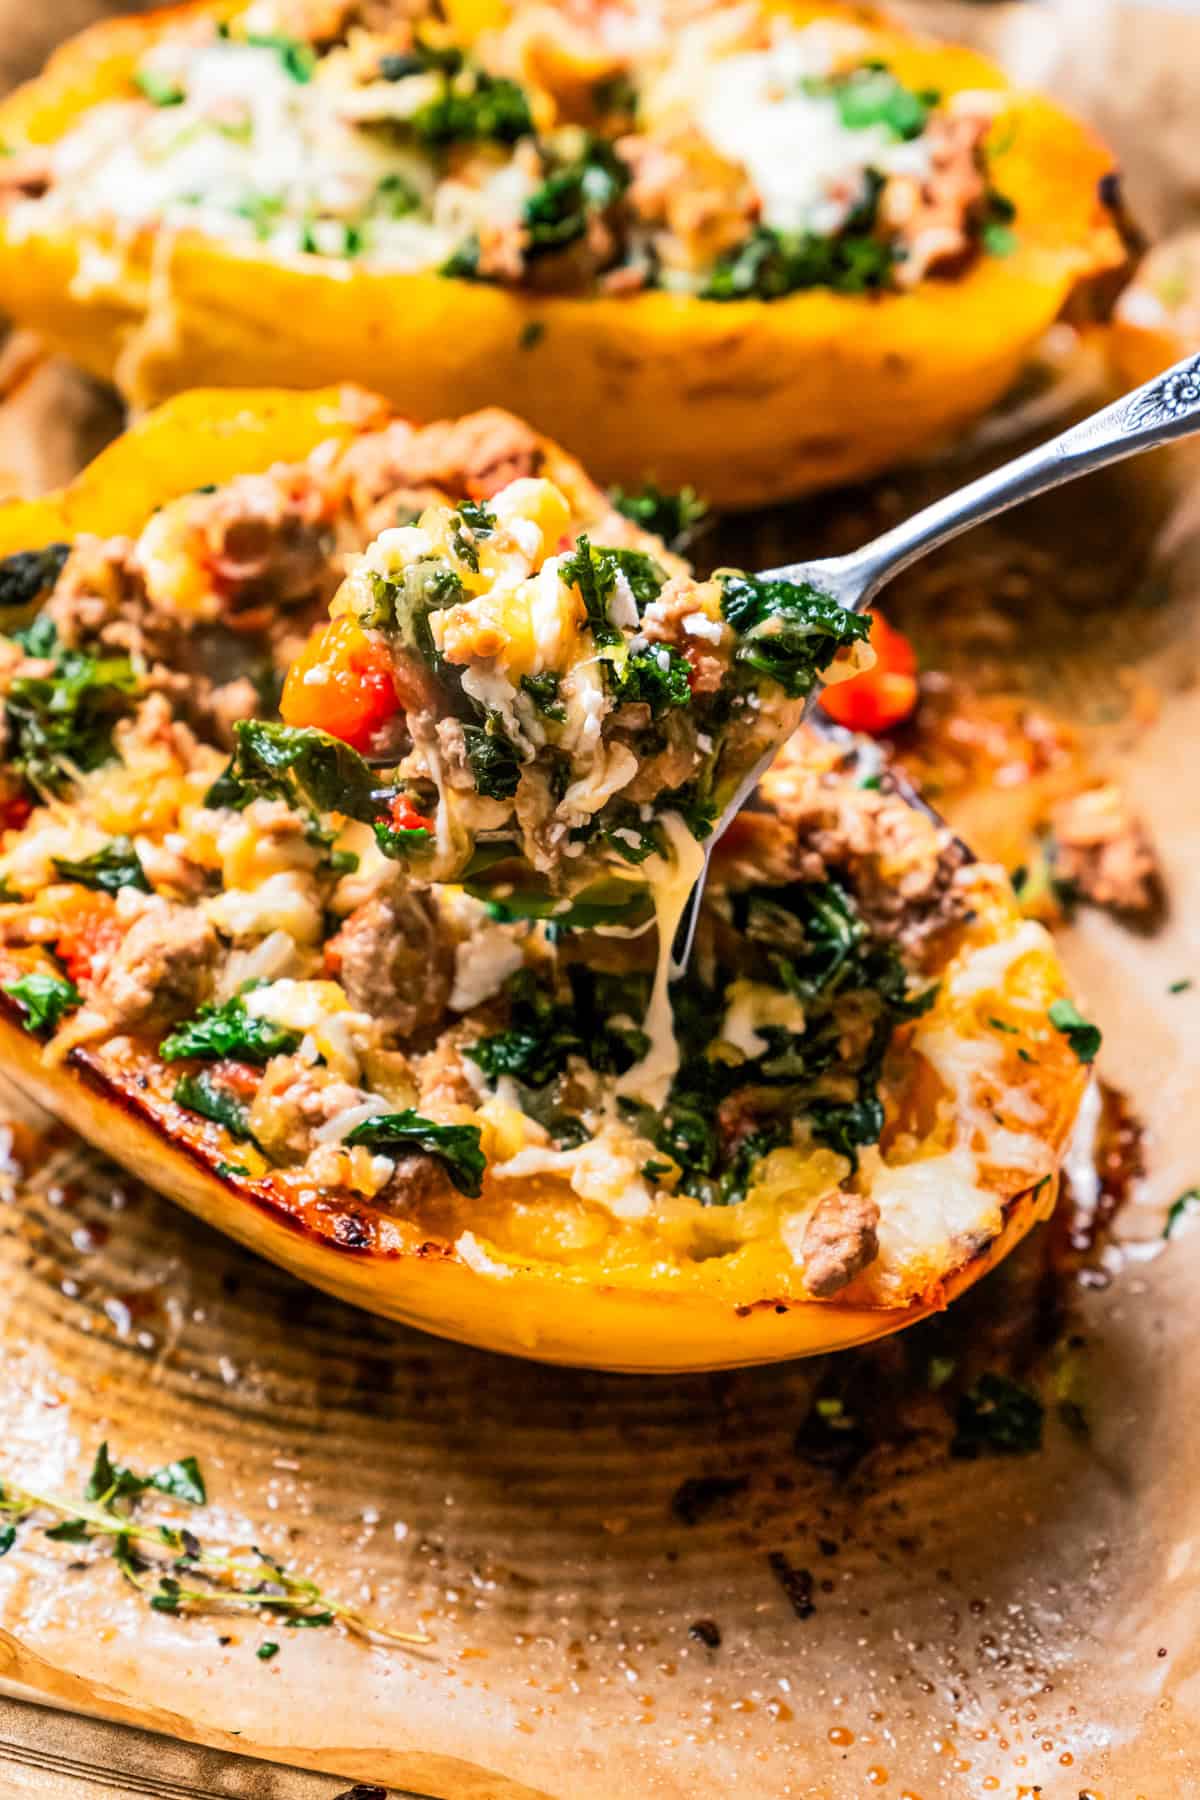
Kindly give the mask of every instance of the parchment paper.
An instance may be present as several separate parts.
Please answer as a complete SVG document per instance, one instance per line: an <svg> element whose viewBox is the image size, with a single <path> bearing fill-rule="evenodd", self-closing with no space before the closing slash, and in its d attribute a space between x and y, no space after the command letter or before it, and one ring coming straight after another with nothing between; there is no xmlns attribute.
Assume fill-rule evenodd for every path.
<svg viewBox="0 0 1200 1800"><path fill-rule="evenodd" d="M28 1483L76 1488L101 1437L137 1467L195 1453L209 1478L206 1537L262 1545L383 1621L425 1625L436 1641L422 1656L366 1646L339 1633L163 1617L122 1586L111 1564L82 1568L30 1531L0 1564L0 1674L57 1703L204 1743L452 1800L604 1800L734 1793L848 1800L871 1794L1168 1800L1200 1790L1200 1442L1193 1374L1200 1342L1200 1225L1162 1246L1165 1205L1200 1177L1200 798L1195 630L1197 538L1175 491L1176 464L1109 475L973 539L896 594L892 609L933 659L1024 684L1066 707L1128 780L1163 852L1171 913L1150 937L1088 912L1064 940L1071 969L1107 1036L1101 1066L1144 1121L1146 1176L1069 1298L1086 1359L1088 1435L1073 1433L1051 1404L1041 1456L950 1462L936 1413L903 1373L918 1352L892 1345L843 1367L899 1400L895 1431L848 1475L813 1465L803 1432L817 1384L842 1377L818 1362L667 1382L590 1375L495 1358L392 1328L300 1287L58 1137L30 1177L20 1139L0 1211L0 1469ZM1150 200L1187 82L1198 86L1194 23L1139 13L1110 69L1113 118L1131 121ZM853 538L964 473L953 464L742 529L741 558ZM1037 1326L1042 1240L955 1309L943 1340L958 1355L1023 1352ZM8 416L26 478L42 482L102 420L87 389L48 369ZM1031 56L1017 8L979 8L987 30ZM1163 222L1186 210L1186 182L1176 182ZM254 1654L267 1635L283 1644L268 1664ZM1133 67L1155 70L1130 98Z"/></svg>

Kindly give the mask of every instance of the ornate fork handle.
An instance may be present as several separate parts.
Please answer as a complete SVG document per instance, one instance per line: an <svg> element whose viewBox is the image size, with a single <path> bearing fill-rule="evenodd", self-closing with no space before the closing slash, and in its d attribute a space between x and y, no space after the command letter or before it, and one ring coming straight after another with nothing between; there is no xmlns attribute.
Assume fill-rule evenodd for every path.
<svg viewBox="0 0 1200 1800"><path fill-rule="evenodd" d="M867 605L883 585L911 563L967 529L1066 482L1140 452L1200 431L1200 357L1193 356L1045 443L940 500L857 551L821 565L823 580L845 606L858 610ZM812 566L798 564L769 572L783 578Z"/></svg>
<svg viewBox="0 0 1200 1800"><path fill-rule="evenodd" d="M1081 475L1200 430L1200 357L1193 356L1045 443L949 495L850 555L810 563L795 563L763 572L769 578L812 581L852 611L862 610L888 581L914 561L975 525ZM704 867L685 909L672 947L671 978L678 979L686 972L713 846L769 767L781 745L767 752L742 784L717 823L708 844Z"/></svg>

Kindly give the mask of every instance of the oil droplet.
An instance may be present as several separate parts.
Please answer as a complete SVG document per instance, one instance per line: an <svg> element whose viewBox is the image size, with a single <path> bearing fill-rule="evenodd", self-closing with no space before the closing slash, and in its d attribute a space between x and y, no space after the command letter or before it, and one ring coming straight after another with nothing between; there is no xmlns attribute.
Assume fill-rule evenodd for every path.
<svg viewBox="0 0 1200 1800"><path fill-rule="evenodd" d="M1064 1751L1059 1758L1059 1763L1065 1767L1070 1767L1073 1763L1073 1755L1068 1751Z"/></svg>
<svg viewBox="0 0 1200 1800"><path fill-rule="evenodd" d="M835 1726L828 1730L828 1741L833 1745L839 1747L848 1747L854 1743L854 1735L847 1727Z"/></svg>
<svg viewBox="0 0 1200 1800"><path fill-rule="evenodd" d="M988 1792L995 1792L999 1790L1000 1784L999 1778L995 1776L989 1776L983 1779L982 1785L983 1789Z"/></svg>
<svg viewBox="0 0 1200 1800"><path fill-rule="evenodd" d="M885 1785L888 1780L887 1770L877 1764L867 1768L866 1775L867 1782L871 1785L879 1787Z"/></svg>

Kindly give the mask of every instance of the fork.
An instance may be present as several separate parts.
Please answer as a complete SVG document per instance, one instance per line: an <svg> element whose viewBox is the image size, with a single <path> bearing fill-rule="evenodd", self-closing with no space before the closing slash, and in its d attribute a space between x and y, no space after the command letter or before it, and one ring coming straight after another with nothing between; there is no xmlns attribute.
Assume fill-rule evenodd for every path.
<svg viewBox="0 0 1200 1800"><path fill-rule="evenodd" d="M943 498L846 556L789 564L762 572L762 578L809 584L829 595L849 611L861 612L890 580L915 562L971 527L1071 480L1128 457L1200 431L1200 356L1192 356L1058 435ZM773 743L739 786L708 837L704 863L679 923L672 948L670 977L677 980L687 969L714 845L749 798L786 740ZM805 706L806 717L815 702L815 693Z"/></svg>

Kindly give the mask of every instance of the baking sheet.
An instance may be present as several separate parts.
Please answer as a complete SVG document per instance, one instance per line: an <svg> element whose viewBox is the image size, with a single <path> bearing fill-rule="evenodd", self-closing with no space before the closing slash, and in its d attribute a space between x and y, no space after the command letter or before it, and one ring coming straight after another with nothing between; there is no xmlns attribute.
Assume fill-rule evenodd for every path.
<svg viewBox="0 0 1200 1800"><path fill-rule="evenodd" d="M638 1380L543 1368L437 1342L342 1307L253 1259L62 1138L15 1138L0 1192L0 1470L27 1483L76 1489L101 1438L137 1467L195 1453L209 1481L206 1539L265 1547L384 1622L430 1630L430 1652L411 1655L341 1635L152 1614L108 1564L81 1568L31 1530L0 1564L0 1675L59 1704L225 1749L453 1800L751 1793L828 1800L894 1795L1173 1797L1200 1788L1200 1440L1191 1393L1200 1269L1200 1225L1160 1251L1165 1205L1200 1177L1200 786L1189 773L1200 731L1195 672L1196 533L1178 491L1183 464L1106 475L972 538L896 593L893 610L933 657L993 682L1016 679L1065 706L1127 779L1163 853L1171 912L1155 936L1085 913L1064 942L1073 973L1107 1035L1101 1066L1144 1121L1146 1176L1067 1294L1086 1369L1086 1438L1051 1405L1042 1456L951 1462L945 1409L912 1372L932 1350L1019 1365L1036 1357L1045 1291L1045 1234L958 1306L941 1332L846 1359L676 1380ZM6 411L15 480L44 484L112 419L86 384L47 367ZM741 528L740 555L751 562L854 538L962 473L950 465ZM813 1464L812 1396L830 1380L886 1397L893 1418L853 1470ZM1200 65L1143 19L1126 48L1156 63L1137 118L1159 117ZM1000 35L1034 29L1003 7L974 9ZM1152 199L1158 148L1138 165ZM267 1664L254 1651L269 1635L283 1646ZM1163 219L1188 202L1178 182Z"/></svg>

